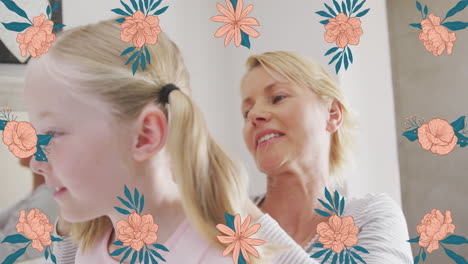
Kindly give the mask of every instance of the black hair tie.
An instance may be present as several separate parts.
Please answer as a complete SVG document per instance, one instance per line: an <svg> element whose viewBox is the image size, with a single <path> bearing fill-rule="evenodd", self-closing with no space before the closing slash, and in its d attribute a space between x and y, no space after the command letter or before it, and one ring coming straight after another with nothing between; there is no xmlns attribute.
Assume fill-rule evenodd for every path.
<svg viewBox="0 0 468 264"><path fill-rule="evenodd" d="M162 87L161 91L160 89L159 98L161 103L165 104L169 103L169 94L174 90L180 90L178 87L171 83L169 83Z"/></svg>

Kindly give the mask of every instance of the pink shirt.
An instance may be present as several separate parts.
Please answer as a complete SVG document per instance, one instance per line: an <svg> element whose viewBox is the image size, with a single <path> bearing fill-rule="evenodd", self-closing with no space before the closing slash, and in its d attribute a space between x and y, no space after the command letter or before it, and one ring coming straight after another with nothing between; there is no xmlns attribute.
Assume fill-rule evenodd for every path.
<svg viewBox="0 0 468 264"><path fill-rule="evenodd" d="M213 263L214 264L232 264L232 256L230 255L223 257L222 255L222 251L208 244L206 240L198 235L186 219L177 229L173 235L163 244L170 251L155 250L162 255L166 262L164 262L157 257L158 263L183 264L196 264L200 263L207 264ZM104 234L103 239L99 240L90 252L86 255L83 255L78 249L75 260L75 264L87 264L91 263L108 264L120 264L117 260L112 258L108 250L107 245L113 242L109 241L111 237L112 229L110 229ZM134 251L124 261L129 263ZM123 252L122 254L116 258L122 258L124 254ZM140 263L137 258L136 264Z"/></svg>

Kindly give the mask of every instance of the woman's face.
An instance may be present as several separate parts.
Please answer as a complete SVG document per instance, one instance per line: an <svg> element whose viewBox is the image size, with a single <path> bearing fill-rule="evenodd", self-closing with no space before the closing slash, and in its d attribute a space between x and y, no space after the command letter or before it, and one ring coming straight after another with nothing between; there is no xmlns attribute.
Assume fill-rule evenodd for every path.
<svg viewBox="0 0 468 264"><path fill-rule="evenodd" d="M60 192L55 192L54 196L61 208L62 215L67 221L74 222L90 220L103 215L111 211L116 203L116 196L121 193L126 177L121 165L123 160L118 147L125 143L112 128L114 124L110 114L110 108L97 100L86 96L72 96L69 89L78 89L77 85L50 76L44 69L44 63L32 62L31 68L26 79L25 95L31 122L36 129L38 134L54 134L49 149L48 162L40 162L32 158L30 166L33 171L45 177L46 185L52 188L62 188Z"/></svg>
<svg viewBox="0 0 468 264"><path fill-rule="evenodd" d="M308 88L295 86L282 76L274 72L274 77L269 74L263 67L259 66L251 70L245 77L241 87L242 109L244 120L243 136L248 149L253 156L259 169L266 174L278 173L293 168L300 169L309 166L313 166L318 162L328 162L328 154L330 135L327 130L329 115L328 104Z"/></svg>

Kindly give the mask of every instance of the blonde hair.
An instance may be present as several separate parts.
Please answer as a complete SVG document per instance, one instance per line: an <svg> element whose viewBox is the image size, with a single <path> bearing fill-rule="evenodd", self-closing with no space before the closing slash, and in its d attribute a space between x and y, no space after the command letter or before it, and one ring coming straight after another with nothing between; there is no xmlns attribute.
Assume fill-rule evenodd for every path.
<svg viewBox="0 0 468 264"><path fill-rule="evenodd" d="M158 43L147 47L151 56L151 62L142 73L139 69L134 77L130 66L123 65L127 59L119 54L131 45L120 40L120 28L117 22L110 20L73 29L63 32L47 55L80 66L80 73L77 77L65 72L53 74L62 74L61 77L75 80L83 85L91 95L96 95L111 105L113 112L118 119L124 121L136 119L146 105L154 103L164 110L168 120L168 138L166 148L171 158L173 175L182 195L181 201L187 217L196 230L219 249L226 247L216 239L216 235L221 235L214 226L220 223L225 223L224 213L240 214L243 220L248 214L255 213L260 214L259 209L250 201L247 191L247 174L238 161L230 158L222 148L210 135L201 111L192 100L190 96L189 74L179 50L175 43L163 32L158 36ZM72 224L71 236L75 242L81 241L82 252L89 250L95 242L112 224L107 215L84 223ZM158 95L162 87L171 82L181 89L170 92L169 103L165 105L160 103Z"/></svg>
<svg viewBox="0 0 468 264"><path fill-rule="evenodd" d="M255 67L261 66L274 77L272 70L278 73L292 83L309 88L323 99L328 100L336 99L342 107L342 123L338 130L331 136L330 152L329 159L329 172L331 176L330 183L334 188L342 190L342 192L346 193L345 179L339 172L344 168L347 162L351 162L351 152L355 142L354 129L359 128L358 123L352 110L348 104L337 83L322 65L315 61L291 52L280 51L268 52L262 54L250 56L246 62L247 71L244 77Z"/></svg>

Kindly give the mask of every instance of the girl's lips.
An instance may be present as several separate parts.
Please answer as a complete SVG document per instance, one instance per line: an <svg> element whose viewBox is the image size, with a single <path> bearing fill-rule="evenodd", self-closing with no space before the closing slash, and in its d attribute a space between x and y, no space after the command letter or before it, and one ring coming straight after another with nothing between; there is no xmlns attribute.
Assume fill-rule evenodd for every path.
<svg viewBox="0 0 468 264"><path fill-rule="evenodd" d="M57 188L59 189L55 190L54 194L54 198L58 199L62 197L67 191L68 190L64 187L60 187L62 188Z"/></svg>

